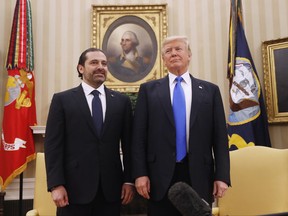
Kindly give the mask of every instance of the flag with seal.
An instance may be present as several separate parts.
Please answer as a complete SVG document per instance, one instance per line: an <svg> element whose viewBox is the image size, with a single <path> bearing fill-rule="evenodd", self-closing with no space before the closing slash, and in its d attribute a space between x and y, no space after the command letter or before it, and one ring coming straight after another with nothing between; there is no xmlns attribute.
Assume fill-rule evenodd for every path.
<svg viewBox="0 0 288 216"><path fill-rule="evenodd" d="M6 63L6 67L8 74L4 103L4 107L0 148L0 183L1 191L3 191L14 178L25 170L28 162L35 159L35 149L32 131L30 127L36 125L35 87L34 74L34 56L33 49L32 26L32 20L31 5L29 0L17 0L15 8Z"/></svg>
<svg viewBox="0 0 288 216"><path fill-rule="evenodd" d="M248 45L243 27L242 10L241 0L231 0L231 8L229 32L228 72L227 76L229 80L229 112L228 123L229 145L229 150L234 150L245 147L259 145L271 147L266 110L264 103L260 84L259 80Z"/></svg>

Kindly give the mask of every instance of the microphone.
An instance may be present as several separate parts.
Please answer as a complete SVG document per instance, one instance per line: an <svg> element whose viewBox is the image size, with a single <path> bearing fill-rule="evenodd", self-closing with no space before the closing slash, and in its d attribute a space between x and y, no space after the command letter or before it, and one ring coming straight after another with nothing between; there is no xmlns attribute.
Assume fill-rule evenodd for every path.
<svg viewBox="0 0 288 216"><path fill-rule="evenodd" d="M178 182L171 186L168 192L168 198L177 209L183 216L211 216L212 212L211 208L207 202L199 196L197 192L190 186L187 184L183 182Z"/></svg>

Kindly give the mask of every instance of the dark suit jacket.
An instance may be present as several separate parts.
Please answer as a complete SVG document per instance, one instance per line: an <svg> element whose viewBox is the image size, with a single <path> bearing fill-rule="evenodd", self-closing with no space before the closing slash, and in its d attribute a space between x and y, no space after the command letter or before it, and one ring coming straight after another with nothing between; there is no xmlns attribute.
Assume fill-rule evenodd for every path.
<svg viewBox="0 0 288 216"><path fill-rule="evenodd" d="M120 200L121 194L121 187L124 182L131 182L130 162L131 124L132 118L131 103L128 97L114 91L105 88L107 105L105 119L103 126L103 130L100 138L98 138L94 127L92 118L82 86L77 87L54 95L52 101L50 108L46 127L45 142L45 154L48 188L48 190L57 185L64 185L68 193L69 201L71 203L81 204L90 202L95 196L100 182L107 201L113 201ZM124 171L122 171L122 167L120 155L120 139L122 148Z"/></svg>
<svg viewBox="0 0 288 216"><path fill-rule="evenodd" d="M132 163L133 177L149 176L151 183L151 193L150 195L153 200L161 200L167 192L169 186L174 172L176 157L176 137L173 113L170 96L169 83L168 77L140 85L140 88L135 111L134 122L134 134L132 144ZM211 204L213 200L213 180L220 180L225 182L230 186L230 164L228 148L228 141L224 110L220 93L219 88L214 84L191 77L192 83L192 98L189 133L189 149L188 154L191 185L199 194L203 198ZM214 152L215 160L213 157Z"/></svg>

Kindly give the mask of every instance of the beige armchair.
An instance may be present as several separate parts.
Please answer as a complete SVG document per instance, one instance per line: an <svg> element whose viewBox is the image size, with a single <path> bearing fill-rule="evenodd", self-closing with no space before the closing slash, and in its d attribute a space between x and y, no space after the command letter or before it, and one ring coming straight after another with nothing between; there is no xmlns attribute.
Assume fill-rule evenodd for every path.
<svg viewBox="0 0 288 216"><path fill-rule="evenodd" d="M35 182L34 200L33 207L34 209L27 212L25 216L55 216L56 214L56 207L53 201L52 200L51 195L48 191L47 193L46 177L45 166L44 153L37 153L36 161Z"/></svg>
<svg viewBox="0 0 288 216"><path fill-rule="evenodd" d="M227 191L225 196L218 200L218 207L213 208L213 214L220 216L239 216L266 215L287 212L288 216L288 149L278 149L260 146L253 146L230 152L231 168L231 178L232 186Z"/></svg>

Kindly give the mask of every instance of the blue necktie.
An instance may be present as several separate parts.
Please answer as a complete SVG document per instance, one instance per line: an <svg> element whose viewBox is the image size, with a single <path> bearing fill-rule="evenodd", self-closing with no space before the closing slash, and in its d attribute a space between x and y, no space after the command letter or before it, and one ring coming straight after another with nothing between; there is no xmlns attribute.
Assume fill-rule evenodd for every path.
<svg viewBox="0 0 288 216"><path fill-rule="evenodd" d="M94 96L94 97L92 101L92 116L95 128L97 133L99 137L101 132L103 121L103 113L102 108L101 101L99 97L100 92L98 90L94 90L91 92Z"/></svg>
<svg viewBox="0 0 288 216"><path fill-rule="evenodd" d="M174 88L173 103L173 107L174 117L176 129L176 161L178 162L182 160L186 155L186 112L185 97L183 89L181 85L181 81L184 79L181 77L176 77L175 79L177 82Z"/></svg>

